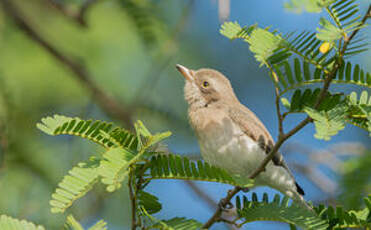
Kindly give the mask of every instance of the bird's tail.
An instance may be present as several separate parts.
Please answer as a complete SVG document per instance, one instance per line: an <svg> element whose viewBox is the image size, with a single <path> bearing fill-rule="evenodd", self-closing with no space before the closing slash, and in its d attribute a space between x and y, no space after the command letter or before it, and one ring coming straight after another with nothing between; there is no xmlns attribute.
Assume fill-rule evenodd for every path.
<svg viewBox="0 0 371 230"><path fill-rule="evenodd" d="M290 192L286 192L286 196L287 195L290 197L301 206L307 209L312 212L314 212L313 208L307 203L301 194L300 194L296 191L288 191Z"/></svg>

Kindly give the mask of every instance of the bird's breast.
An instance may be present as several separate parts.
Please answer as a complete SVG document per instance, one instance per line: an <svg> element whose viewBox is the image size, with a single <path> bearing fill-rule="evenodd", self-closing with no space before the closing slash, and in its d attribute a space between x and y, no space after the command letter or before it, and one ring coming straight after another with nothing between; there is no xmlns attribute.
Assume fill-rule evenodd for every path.
<svg viewBox="0 0 371 230"><path fill-rule="evenodd" d="M216 112L212 114L205 112L196 116L189 116L194 118L191 121L192 125L196 131L202 155L205 161L212 165L222 168L235 174L239 174L243 176L249 175L257 166L257 162L261 162L265 155L257 143L244 133L240 127L229 118L229 116L222 111Z"/></svg>

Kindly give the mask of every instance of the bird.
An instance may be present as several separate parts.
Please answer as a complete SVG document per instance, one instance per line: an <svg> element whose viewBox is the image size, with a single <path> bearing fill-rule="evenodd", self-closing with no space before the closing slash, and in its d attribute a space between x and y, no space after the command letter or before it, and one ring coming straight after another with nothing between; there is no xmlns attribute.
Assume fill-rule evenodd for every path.
<svg viewBox="0 0 371 230"><path fill-rule="evenodd" d="M260 165L272 148L274 144L274 140L268 130L255 114L240 102L235 94L231 84L227 77L215 69L202 68L198 70L192 70L177 63L176 68L182 74L185 79L184 96L188 104L188 116L190 124L195 132L200 147L202 158L209 164L225 170L235 176L246 181L249 177ZM267 165L264 171L257 176L254 181L254 186L268 186L277 190L304 205L305 207L310 208L303 198L305 192L296 181L292 173L281 154L278 151Z"/></svg>

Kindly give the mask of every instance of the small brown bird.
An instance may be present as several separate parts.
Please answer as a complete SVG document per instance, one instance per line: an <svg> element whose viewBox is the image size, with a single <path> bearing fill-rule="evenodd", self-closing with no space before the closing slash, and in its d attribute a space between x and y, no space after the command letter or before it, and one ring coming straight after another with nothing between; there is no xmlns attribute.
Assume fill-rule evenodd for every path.
<svg viewBox="0 0 371 230"><path fill-rule="evenodd" d="M256 116L253 112L239 102L228 79L218 71L210 69L200 69L196 71L187 68L181 65L176 65L176 67L186 80L184 90L185 98L188 103L188 114L191 125L195 131L201 150L201 154L205 161L212 165L222 168L231 173L243 179L247 179L252 172L256 170L269 152L274 144L272 137L263 124ZM293 175L289 169L280 153L276 153L273 159L267 166L265 171L259 174L255 181L256 186L266 185L276 189L294 199L301 201L307 206L302 196L304 193L303 189L297 184Z"/></svg>

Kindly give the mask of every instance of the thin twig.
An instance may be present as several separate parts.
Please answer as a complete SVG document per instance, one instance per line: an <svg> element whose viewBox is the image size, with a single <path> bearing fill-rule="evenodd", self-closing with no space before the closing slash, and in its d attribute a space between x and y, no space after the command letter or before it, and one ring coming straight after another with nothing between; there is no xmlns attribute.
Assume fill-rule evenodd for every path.
<svg viewBox="0 0 371 230"><path fill-rule="evenodd" d="M131 229L134 230L135 230L137 225L136 216L136 208L137 210L136 203L136 195L134 194L133 183L133 170L131 167L128 180L129 196L129 197L131 201L131 205L132 213L131 211L132 216L132 220Z"/></svg>
<svg viewBox="0 0 371 230"><path fill-rule="evenodd" d="M9 145L8 137L6 132L6 128L5 125L2 125L0 120L0 168L1 170L4 166L5 162L5 154L7 153Z"/></svg>
<svg viewBox="0 0 371 230"><path fill-rule="evenodd" d="M350 36L345 38L344 37L344 42L343 47L341 51L342 54L344 54L348 45L350 42L359 31L360 29L359 27L361 27L366 23L367 19L371 17L371 4L370 4L367 11L366 12L363 18L362 18L360 26L357 28L359 29L354 30Z"/></svg>
<svg viewBox="0 0 371 230"><path fill-rule="evenodd" d="M66 8L64 4L54 0L46 0L48 4L49 4L59 11L60 12L65 16L70 19L71 19L79 24L84 27L87 27L87 23L85 17L88 10L94 3L98 1L99 0L86 0L77 11Z"/></svg>
<svg viewBox="0 0 371 230"><path fill-rule="evenodd" d="M29 20L25 18L13 3L12 1L6 0L0 0L4 8L4 13L8 15L15 23L21 31L25 33L29 38L38 44L43 48L57 60L66 67L71 70L75 74L71 76L73 76L85 87L90 91L93 97L99 106L109 115L116 119L122 121L128 128L131 124L131 115L128 110L124 110L125 106L120 103L111 96L101 89L98 85L93 82L91 77L85 67L85 66L73 60L69 57L64 54L60 51L53 45L47 41L33 28L29 22Z"/></svg>
<svg viewBox="0 0 371 230"><path fill-rule="evenodd" d="M219 206L211 218L204 224L202 228L207 229L211 227L214 223L220 220L221 215L223 211L222 207L225 207L230 201L238 192L242 190L243 189L239 187L235 187L234 189L228 191L227 196L220 200Z"/></svg>
<svg viewBox="0 0 371 230"><path fill-rule="evenodd" d="M252 179L256 178L260 173L264 171L267 164L271 161L278 150L285 141L289 138L295 134L305 126L313 120L308 116L303 120L296 126L287 133L281 136L280 137L270 152L259 166L248 178ZM326 78L322 89L316 101L314 108L318 108L321 103L324 99L327 93L332 80L336 75L336 71L341 67L340 59L346 50L347 46L354 37L358 32L361 29L359 28L353 32L344 42L343 48L340 54L339 58L335 64L331 72L327 74L327 78ZM229 191L227 196L221 200L219 206L213 215L203 226L203 228L210 228L215 222L219 220L222 213L222 205L227 205L233 197L236 194L242 189L237 187ZM366 20L370 17L371 13L371 4L368 10L363 18L361 22L361 26L365 24Z"/></svg>
<svg viewBox="0 0 371 230"><path fill-rule="evenodd" d="M210 209L214 210L215 206L216 208L218 204L205 192L195 184L195 182L187 180L185 182L188 187L193 190L194 193L197 194L198 197L205 201L207 205L208 205Z"/></svg>
<svg viewBox="0 0 371 230"><path fill-rule="evenodd" d="M275 92L275 102L276 110L278 121L279 137L284 135L283 124L284 117L281 113L280 106L280 92L278 86L278 81L277 74L272 67L268 62L267 65L270 70L271 71L274 82Z"/></svg>

